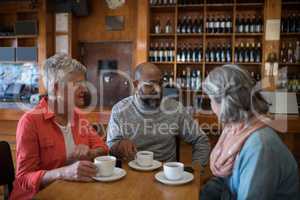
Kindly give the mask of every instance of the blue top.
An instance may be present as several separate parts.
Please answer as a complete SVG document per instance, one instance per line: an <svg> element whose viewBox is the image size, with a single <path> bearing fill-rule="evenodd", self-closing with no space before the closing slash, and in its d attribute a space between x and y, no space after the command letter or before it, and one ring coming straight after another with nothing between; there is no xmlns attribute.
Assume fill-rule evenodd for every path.
<svg viewBox="0 0 300 200"><path fill-rule="evenodd" d="M300 200L299 191L299 183L298 166L293 156L274 130L268 127L256 131L248 138L235 162L232 175L226 179L227 185L237 200L247 200L245 199L254 200Z"/></svg>

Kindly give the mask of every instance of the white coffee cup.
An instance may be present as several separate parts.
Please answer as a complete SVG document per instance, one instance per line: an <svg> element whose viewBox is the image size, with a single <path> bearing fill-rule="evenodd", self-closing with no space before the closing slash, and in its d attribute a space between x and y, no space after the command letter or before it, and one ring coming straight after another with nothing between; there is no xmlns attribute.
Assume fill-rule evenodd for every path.
<svg viewBox="0 0 300 200"><path fill-rule="evenodd" d="M141 166L144 167L148 167L153 165L153 161L154 153L150 151L139 151L138 153L137 151L136 158L136 163Z"/></svg>
<svg viewBox="0 0 300 200"><path fill-rule="evenodd" d="M96 157L94 160L94 164L95 164L98 170L97 176L101 176L105 177L112 176L113 174L116 163L116 157L112 156L99 156L101 157Z"/></svg>
<svg viewBox="0 0 300 200"><path fill-rule="evenodd" d="M184 169L184 164L179 162L168 162L164 164L163 167L165 177L170 180L178 180L182 178L183 177Z"/></svg>

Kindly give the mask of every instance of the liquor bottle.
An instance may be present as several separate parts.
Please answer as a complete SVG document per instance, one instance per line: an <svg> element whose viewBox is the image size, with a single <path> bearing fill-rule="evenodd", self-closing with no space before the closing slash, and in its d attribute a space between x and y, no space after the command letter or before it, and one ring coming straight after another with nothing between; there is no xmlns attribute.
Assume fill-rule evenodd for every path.
<svg viewBox="0 0 300 200"><path fill-rule="evenodd" d="M192 32L192 28L193 24L191 16L188 17L188 22L186 28L186 33L191 33Z"/></svg>
<svg viewBox="0 0 300 200"><path fill-rule="evenodd" d="M203 31L203 20L202 16L200 16L198 21L197 32L198 33L202 33Z"/></svg>
<svg viewBox="0 0 300 200"><path fill-rule="evenodd" d="M245 62L244 61L244 59L245 51L243 42L241 42L240 44L239 57L238 55L239 59L238 62L241 63Z"/></svg>
<svg viewBox="0 0 300 200"><path fill-rule="evenodd" d="M256 22L255 28L257 33L259 33L263 32L263 21L261 16L258 16Z"/></svg>
<svg viewBox="0 0 300 200"><path fill-rule="evenodd" d="M151 62L154 62L154 47L153 43L150 43L149 54L148 60ZM151 5L151 2L150 3Z"/></svg>
<svg viewBox="0 0 300 200"><path fill-rule="evenodd" d="M283 42L281 46L280 55L280 60L282 63L286 63L288 59L287 58L287 49L284 42Z"/></svg>
<svg viewBox="0 0 300 200"><path fill-rule="evenodd" d="M181 62L182 50L182 49L180 46L177 51L177 59L176 57L177 61L177 62Z"/></svg>
<svg viewBox="0 0 300 200"><path fill-rule="evenodd" d="M165 50L163 46L163 43L161 42L158 53L158 62L164 62L165 60Z"/></svg>
<svg viewBox="0 0 300 200"><path fill-rule="evenodd" d="M249 32L252 33L256 32L256 21L254 17L255 16L251 16L250 21Z"/></svg>
<svg viewBox="0 0 300 200"><path fill-rule="evenodd" d="M187 23L187 17L185 16L184 15L183 20L181 26L181 33L186 33Z"/></svg>
<svg viewBox="0 0 300 200"><path fill-rule="evenodd" d="M175 59L175 50L174 43L171 43L171 45L169 53L171 57L171 60L169 61L173 62Z"/></svg>
<svg viewBox="0 0 300 200"><path fill-rule="evenodd" d="M296 15L297 14L293 13L291 19L289 26L290 24L290 31L288 31L293 33L296 32Z"/></svg>
<svg viewBox="0 0 300 200"><path fill-rule="evenodd" d="M195 18L192 26L192 31L190 32L194 33L197 33L198 32L198 28L199 24L197 17L196 20Z"/></svg>
<svg viewBox="0 0 300 200"><path fill-rule="evenodd" d="M169 81L169 75L167 71L166 70L163 74L163 85L166 89L168 87Z"/></svg>
<svg viewBox="0 0 300 200"><path fill-rule="evenodd" d="M186 62L187 58L188 51L186 45L187 44L183 44L183 48L181 56L181 62Z"/></svg>
<svg viewBox="0 0 300 200"><path fill-rule="evenodd" d="M205 53L205 60L206 62L210 62L210 51L211 51L210 47L210 43L208 43Z"/></svg>
<svg viewBox="0 0 300 200"><path fill-rule="evenodd" d="M221 16L220 21L220 25L219 32L221 33L225 33L226 31L226 29L225 22L226 24L224 16Z"/></svg>
<svg viewBox="0 0 300 200"><path fill-rule="evenodd" d="M196 72L196 88L194 88L198 91L201 90L201 72L202 71L198 70Z"/></svg>
<svg viewBox="0 0 300 200"><path fill-rule="evenodd" d="M165 26L165 33L169 34L173 32L171 22L169 17Z"/></svg>
<svg viewBox="0 0 300 200"><path fill-rule="evenodd" d="M174 87L174 74L172 70L171 73L169 76L169 87L172 88Z"/></svg>
<svg viewBox="0 0 300 200"><path fill-rule="evenodd" d="M259 41L256 46L255 61L256 63L260 63L262 60L262 53L261 44Z"/></svg>
<svg viewBox="0 0 300 200"><path fill-rule="evenodd" d="M187 80L186 71L184 70L182 71L181 82L181 88L186 88L187 84Z"/></svg>
<svg viewBox="0 0 300 200"><path fill-rule="evenodd" d="M300 63L300 41L297 41L296 44L295 53L295 57L294 55L296 63Z"/></svg>
<svg viewBox="0 0 300 200"><path fill-rule="evenodd" d="M215 46L212 46L211 51L210 49L209 61L211 62L215 62L216 58L216 53L215 55L216 51Z"/></svg>
<svg viewBox="0 0 300 200"><path fill-rule="evenodd" d="M191 44L188 44L186 54L186 62L191 62L192 58L192 53Z"/></svg>
<svg viewBox="0 0 300 200"><path fill-rule="evenodd" d="M244 62L247 63L250 61L250 45L247 41L245 50L244 55Z"/></svg>
<svg viewBox="0 0 300 200"><path fill-rule="evenodd" d="M238 63L239 62L239 58L240 52L239 53L240 49L238 44L237 42L235 46L234 57L234 63Z"/></svg>
<svg viewBox="0 0 300 200"><path fill-rule="evenodd" d="M226 31L224 32L228 33L231 33L232 31L232 21L230 16L227 16L226 18L225 27Z"/></svg>
<svg viewBox="0 0 300 200"><path fill-rule="evenodd" d="M186 88L189 90L191 87L191 72L190 68L187 68L186 83Z"/></svg>
<svg viewBox="0 0 300 200"><path fill-rule="evenodd" d="M169 43L165 43L164 53L164 57L163 61L168 62L172 61L171 60L171 57L170 52Z"/></svg>
<svg viewBox="0 0 300 200"><path fill-rule="evenodd" d="M231 44L229 43L227 44L226 53L226 62L231 62L232 55Z"/></svg>
<svg viewBox="0 0 300 200"><path fill-rule="evenodd" d="M155 43L155 46L153 50L153 60L154 62L158 62L159 60L159 50L158 43Z"/></svg>
<svg viewBox="0 0 300 200"><path fill-rule="evenodd" d="M157 18L154 29L154 33L156 34L160 34L161 32L161 27L159 18Z"/></svg>
<svg viewBox="0 0 300 200"><path fill-rule="evenodd" d="M236 29L237 33L242 33L243 31L243 27L242 22L240 16L241 15L237 15L236 22Z"/></svg>
<svg viewBox="0 0 300 200"><path fill-rule="evenodd" d="M247 20L246 18L244 25L243 23L244 29L244 33L249 33L251 23L250 20L250 15L248 15Z"/></svg>
<svg viewBox="0 0 300 200"><path fill-rule="evenodd" d="M214 19L213 15L211 16L209 16L208 21L208 33L212 33L214 29L214 24L213 17Z"/></svg>
<svg viewBox="0 0 300 200"><path fill-rule="evenodd" d="M226 62L226 48L224 43L222 46L222 47L220 55L220 61L222 62Z"/></svg>
<svg viewBox="0 0 300 200"><path fill-rule="evenodd" d="M287 53L287 57L288 63L295 63L294 52L293 47L291 42L289 42L288 47Z"/></svg>
<svg viewBox="0 0 300 200"><path fill-rule="evenodd" d="M221 49L220 44L217 44L217 47L215 53L215 61L217 62L221 62Z"/></svg>
<svg viewBox="0 0 300 200"><path fill-rule="evenodd" d="M177 26L177 30L176 31L177 33L181 33L182 23L182 19L178 19Z"/></svg>
<svg viewBox="0 0 300 200"><path fill-rule="evenodd" d="M213 19L213 33L218 33L220 28L220 19L216 17L214 18Z"/></svg>
<svg viewBox="0 0 300 200"><path fill-rule="evenodd" d="M298 32L299 34L300 30L300 13L298 13L296 21L297 22L296 27L296 32Z"/></svg>
<svg viewBox="0 0 300 200"><path fill-rule="evenodd" d="M255 44L256 43L252 42L249 55L250 55L250 60L248 60L252 63L255 62L256 55L255 48Z"/></svg>

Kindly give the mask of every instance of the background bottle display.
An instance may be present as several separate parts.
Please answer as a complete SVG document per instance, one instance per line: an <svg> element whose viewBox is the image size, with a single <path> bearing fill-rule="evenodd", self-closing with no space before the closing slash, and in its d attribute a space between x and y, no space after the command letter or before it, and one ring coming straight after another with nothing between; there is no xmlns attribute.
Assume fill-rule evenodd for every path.
<svg viewBox="0 0 300 200"><path fill-rule="evenodd" d="M291 64L300 63L300 41L293 42L291 41L284 41L286 42L282 42L280 53L280 62L283 63L289 63Z"/></svg>
<svg viewBox="0 0 300 200"><path fill-rule="evenodd" d="M230 43L216 44L214 44L208 43L206 50L206 53L205 58L206 62L231 62L231 51L232 53L231 45Z"/></svg>
<svg viewBox="0 0 300 200"><path fill-rule="evenodd" d="M165 24L164 25L163 27L159 18L156 18L153 29L153 33L158 34L164 33L168 34L173 33L173 26L171 22L170 18L167 18L167 20Z"/></svg>
<svg viewBox="0 0 300 200"><path fill-rule="evenodd" d="M149 61L152 62L173 62L175 58L175 54L174 43L164 42L158 43L157 41L156 43L152 43L150 44L149 53Z"/></svg>
<svg viewBox="0 0 300 200"><path fill-rule="evenodd" d="M200 91L201 89L201 80L202 82L201 71L198 69L192 69L188 67L185 69L180 73L179 73L176 81L176 85L178 88L192 90L196 91Z"/></svg>
<svg viewBox="0 0 300 200"><path fill-rule="evenodd" d="M281 32L288 33L300 32L300 13L296 14L294 13L290 13L285 16L281 18Z"/></svg>
<svg viewBox="0 0 300 200"><path fill-rule="evenodd" d="M236 20L236 32L239 33L259 33L263 32L263 21L261 16L256 16L248 14L248 15L244 16L246 15L240 16L242 15L237 15Z"/></svg>
<svg viewBox="0 0 300 200"><path fill-rule="evenodd" d="M177 28L177 33L185 34L186 33L202 33L203 31L203 18L201 16L199 17L184 16L178 19Z"/></svg>
<svg viewBox="0 0 300 200"><path fill-rule="evenodd" d="M202 48L203 48L202 44L193 44L195 45L183 43L178 49L177 52L177 57L176 55L177 62L183 62L181 63L188 62L192 62L197 63L202 62Z"/></svg>
<svg viewBox="0 0 300 200"><path fill-rule="evenodd" d="M206 26L206 32L209 33L231 33L232 31L232 21L231 16L226 16L226 17L223 15L216 15L212 14L207 17Z"/></svg>
<svg viewBox="0 0 300 200"><path fill-rule="evenodd" d="M251 44L248 42L244 43L244 42L239 43L241 44L236 44L235 50L234 61L236 63L261 63L262 57L262 53L261 44L260 42L256 43L252 42Z"/></svg>

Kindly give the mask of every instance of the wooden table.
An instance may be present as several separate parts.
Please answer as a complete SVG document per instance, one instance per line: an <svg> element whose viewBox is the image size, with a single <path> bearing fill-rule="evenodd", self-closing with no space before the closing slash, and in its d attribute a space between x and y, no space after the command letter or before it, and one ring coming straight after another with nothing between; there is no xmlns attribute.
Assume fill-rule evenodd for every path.
<svg viewBox="0 0 300 200"><path fill-rule="evenodd" d="M92 200L96 199L113 200L123 199L130 200L177 200L175 199L182 200L182 199L189 200L199 200L200 176L200 170L196 169L194 173L195 178L192 182L179 186L167 186L156 181L154 177L155 173L159 172L162 168L152 172L141 172L130 169L127 164L123 164L123 168L127 171L127 175L122 179L114 182L106 183L99 182L83 183L76 182L56 181L38 193L34 199L52 200L65 199L63 200L85 199Z"/></svg>

